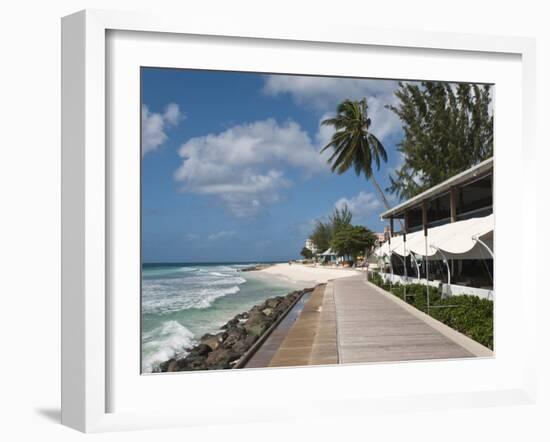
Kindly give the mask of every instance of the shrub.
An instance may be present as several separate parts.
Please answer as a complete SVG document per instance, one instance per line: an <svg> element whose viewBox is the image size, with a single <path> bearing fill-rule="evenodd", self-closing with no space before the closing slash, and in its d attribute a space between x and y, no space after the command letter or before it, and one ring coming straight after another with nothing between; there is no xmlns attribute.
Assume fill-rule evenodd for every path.
<svg viewBox="0 0 550 442"><path fill-rule="evenodd" d="M442 298L438 289L434 287L429 287L430 301L430 310L429 314L434 318L487 347L493 350L493 301L470 295L459 295ZM421 284L407 284L406 289L407 293L406 302L427 314L426 286ZM382 277L377 273L371 273L369 280L374 284L402 299L404 294L405 286L398 283L391 285L384 282Z"/></svg>
<svg viewBox="0 0 550 442"><path fill-rule="evenodd" d="M440 308L430 309L431 316L489 348L493 350L493 301L469 295L452 296L441 300L436 305L451 305L456 307Z"/></svg>

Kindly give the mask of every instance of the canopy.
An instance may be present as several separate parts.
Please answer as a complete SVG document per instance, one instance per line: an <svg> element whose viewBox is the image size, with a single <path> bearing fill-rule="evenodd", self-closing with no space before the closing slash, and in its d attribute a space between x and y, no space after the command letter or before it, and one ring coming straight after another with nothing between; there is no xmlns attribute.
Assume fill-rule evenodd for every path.
<svg viewBox="0 0 550 442"><path fill-rule="evenodd" d="M424 232L418 231L407 235L405 244L402 235L391 239L391 244L386 242L374 252L379 256L387 255L394 253L407 257L412 251L415 255L426 256L433 259L440 259L441 252L447 259L488 259L493 257L484 244L492 251L493 245L494 215L492 214L485 217L465 220L446 224L428 229L427 235L428 243L427 254ZM479 239L484 243L482 244L475 239Z"/></svg>
<svg viewBox="0 0 550 442"><path fill-rule="evenodd" d="M380 257L394 253L398 253L403 255L403 236L397 236L391 238L391 243L388 241L384 242L381 246L374 251L374 254ZM407 235L407 242L410 236Z"/></svg>
<svg viewBox="0 0 550 442"><path fill-rule="evenodd" d="M325 251L325 252L320 255L323 256L329 256L336 255L336 253L332 251L332 249L330 248Z"/></svg>

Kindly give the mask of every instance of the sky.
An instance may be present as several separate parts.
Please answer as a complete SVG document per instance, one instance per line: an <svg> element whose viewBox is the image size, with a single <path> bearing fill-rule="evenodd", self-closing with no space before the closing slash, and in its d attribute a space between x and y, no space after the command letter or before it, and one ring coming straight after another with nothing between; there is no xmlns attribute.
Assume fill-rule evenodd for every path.
<svg viewBox="0 0 550 442"><path fill-rule="evenodd" d="M353 214L352 224L361 224L374 231L382 231L384 225L378 217L384 209L371 182L351 170L342 175L332 174L327 163L328 154L319 152L330 140L333 130L319 122L334 114L337 104L343 100L367 98L372 132L382 141L389 158L374 174L383 188L389 186L389 176L402 162L397 146L403 135L400 120L384 106L395 102L396 81L382 80L259 74L234 72L154 68L142 68L142 170L141 174L142 222L142 262L236 262L283 261L297 258L316 221L327 217L336 208L347 204ZM396 200L390 196L390 204L397 204Z"/></svg>

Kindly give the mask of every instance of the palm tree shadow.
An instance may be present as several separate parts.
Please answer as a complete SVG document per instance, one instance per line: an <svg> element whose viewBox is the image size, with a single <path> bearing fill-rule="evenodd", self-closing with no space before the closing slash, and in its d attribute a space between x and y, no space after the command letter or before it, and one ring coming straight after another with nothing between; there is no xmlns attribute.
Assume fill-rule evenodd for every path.
<svg viewBox="0 0 550 442"><path fill-rule="evenodd" d="M61 423L61 410L58 408L38 408L40 409L35 409L35 412L39 415L52 422L57 423Z"/></svg>

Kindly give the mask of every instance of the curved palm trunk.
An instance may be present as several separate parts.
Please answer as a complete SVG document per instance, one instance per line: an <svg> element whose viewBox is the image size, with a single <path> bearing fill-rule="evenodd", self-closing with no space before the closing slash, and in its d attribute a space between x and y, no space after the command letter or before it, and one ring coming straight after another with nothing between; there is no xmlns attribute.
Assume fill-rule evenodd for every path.
<svg viewBox="0 0 550 442"><path fill-rule="evenodd" d="M381 188L373 174L369 178L375 187L387 211L391 208L384 193ZM398 219L400 225L402 230L405 228L401 219Z"/></svg>

